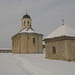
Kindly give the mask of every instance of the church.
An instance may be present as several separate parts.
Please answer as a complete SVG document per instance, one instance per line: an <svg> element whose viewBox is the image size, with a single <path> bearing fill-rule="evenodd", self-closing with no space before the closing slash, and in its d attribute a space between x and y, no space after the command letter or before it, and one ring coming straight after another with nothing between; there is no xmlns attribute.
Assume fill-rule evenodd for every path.
<svg viewBox="0 0 75 75"><path fill-rule="evenodd" d="M47 36L44 40L45 42L46 56L47 59L60 60L73 61L75 61L75 29L72 28L68 26L63 24L63 25L58 28L53 32Z"/></svg>
<svg viewBox="0 0 75 75"><path fill-rule="evenodd" d="M41 53L43 52L42 47L42 42L43 34L40 33L36 31L32 28L31 22L32 20L30 16L26 13L23 17L22 20L22 28L16 35L12 36L12 53L13 53L17 54L15 53L22 54L28 54Z"/></svg>

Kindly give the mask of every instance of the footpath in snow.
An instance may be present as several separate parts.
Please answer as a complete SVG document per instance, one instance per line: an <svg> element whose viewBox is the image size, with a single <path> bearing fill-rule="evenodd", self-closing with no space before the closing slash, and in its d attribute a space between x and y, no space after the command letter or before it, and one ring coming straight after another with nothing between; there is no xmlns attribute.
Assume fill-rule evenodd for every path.
<svg viewBox="0 0 75 75"><path fill-rule="evenodd" d="M0 54L0 74L3 75L75 75L75 62L71 62L63 61L55 60L45 59L45 55L43 54Z"/></svg>

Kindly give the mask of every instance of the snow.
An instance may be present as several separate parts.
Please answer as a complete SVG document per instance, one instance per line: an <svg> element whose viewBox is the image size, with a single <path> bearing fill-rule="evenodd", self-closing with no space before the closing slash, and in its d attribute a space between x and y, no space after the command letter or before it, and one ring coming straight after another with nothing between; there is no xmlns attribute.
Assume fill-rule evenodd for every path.
<svg viewBox="0 0 75 75"><path fill-rule="evenodd" d="M15 54L9 53L11 54L6 53L8 54L4 53L5 54L1 53L0 56L0 75L75 75L75 62L70 62L66 61L56 60L45 59L45 54Z"/></svg>
<svg viewBox="0 0 75 75"><path fill-rule="evenodd" d="M61 26L53 32L46 37L47 38L51 38L63 36L65 35L66 36L70 36L75 37L75 29L72 28L66 25L63 25Z"/></svg>
<svg viewBox="0 0 75 75"><path fill-rule="evenodd" d="M21 31L19 32L21 33L25 32L27 29L26 27L25 29L24 29Z"/></svg>
<svg viewBox="0 0 75 75"><path fill-rule="evenodd" d="M24 30L19 33L38 33L30 29L27 31L25 28Z"/></svg>
<svg viewBox="0 0 75 75"><path fill-rule="evenodd" d="M33 33L42 34L36 31L32 28L30 27L31 28L26 28L19 32L22 33Z"/></svg>
<svg viewBox="0 0 75 75"><path fill-rule="evenodd" d="M12 48L0 48L0 50L12 50Z"/></svg>

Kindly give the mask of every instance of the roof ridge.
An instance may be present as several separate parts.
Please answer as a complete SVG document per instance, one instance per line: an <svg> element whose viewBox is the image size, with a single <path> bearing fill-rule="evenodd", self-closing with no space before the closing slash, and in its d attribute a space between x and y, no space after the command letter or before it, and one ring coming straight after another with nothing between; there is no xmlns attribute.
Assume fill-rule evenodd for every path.
<svg viewBox="0 0 75 75"><path fill-rule="evenodd" d="M25 31L28 31L30 29L34 31L35 31L31 26Z"/></svg>
<svg viewBox="0 0 75 75"><path fill-rule="evenodd" d="M75 38L75 29L74 29L71 27L66 25L62 25L64 26L61 26L56 29L54 30L56 31L54 31L45 38L51 38L63 36L65 35L66 36L74 36Z"/></svg>

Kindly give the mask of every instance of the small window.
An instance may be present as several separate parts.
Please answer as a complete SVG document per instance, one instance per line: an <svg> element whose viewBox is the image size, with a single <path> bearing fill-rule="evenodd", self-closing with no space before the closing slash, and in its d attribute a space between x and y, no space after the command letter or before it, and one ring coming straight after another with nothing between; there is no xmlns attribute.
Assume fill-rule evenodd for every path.
<svg viewBox="0 0 75 75"><path fill-rule="evenodd" d="M29 25L29 21L27 21L27 25Z"/></svg>
<svg viewBox="0 0 75 75"><path fill-rule="evenodd" d="M35 44L35 38L33 38L33 44Z"/></svg>
<svg viewBox="0 0 75 75"><path fill-rule="evenodd" d="M29 37L28 38L29 40Z"/></svg>
<svg viewBox="0 0 75 75"><path fill-rule="evenodd" d="M24 27L25 25L25 20L24 22Z"/></svg>
<svg viewBox="0 0 75 75"><path fill-rule="evenodd" d="M56 49L54 45L52 48L52 53L55 54L56 54Z"/></svg>

